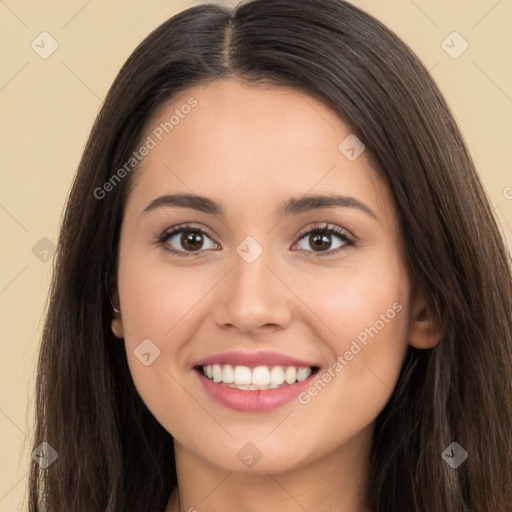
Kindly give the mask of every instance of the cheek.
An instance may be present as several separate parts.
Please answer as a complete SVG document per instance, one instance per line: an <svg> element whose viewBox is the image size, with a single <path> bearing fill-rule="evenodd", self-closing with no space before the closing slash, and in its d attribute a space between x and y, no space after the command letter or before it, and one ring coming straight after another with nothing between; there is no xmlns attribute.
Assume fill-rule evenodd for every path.
<svg viewBox="0 0 512 512"><path fill-rule="evenodd" d="M325 414L339 415L340 421L346 422L349 416L355 425L373 420L387 402L396 384L407 348L407 334L409 326L409 293L406 276L399 267L388 266L386 270L377 266L345 269L337 275L336 280L317 280L315 286L308 288L308 302L313 305L315 313L329 329L322 329L325 343L329 346L332 359L318 386L318 390L312 390L311 395L304 397L303 403L311 403L312 407L328 408L335 404L340 407L333 410L324 410Z"/></svg>
<svg viewBox="0 0 512 512"><path fill-rule="evenodd" d="M350 348L350 341L356 339L362 342L379 338L403 338L407 329L408 286L406 276L398 265L381 268L376 263L372 265L362 265L343 268L335 273L331 271L316 275L314 287L309 283L305 283L302 293L319 317L334 336L333 346L341 351Z"/></svg>
<svg viewBox="0 0 512 512"><path fill-rule="evenodd" d="M151 400L150 396L156 389L169 388L173 381L169 373L174 374L180 360L180 353L188 338L190 326L187 319L193 315L193 305L199 301L198 290L178 272L163 272L155 266L145 265L143 259L126 261L125 267L120 266L119 279L119 292L121 296L124 336L128 361L132 376L142 396ZM149 352L149 357L145 356L146 361L142 355ZM143 362L151 362L147 367Z"/></svg>
<svg viewBox="0 0 512 512"><path fill-rule="evenodd" d="M122 299L123 315L123 323L129 331L129 336L132 341L147 338L158 340L162 342L170 337L176 338L174 333L182 328L181 321L185 325L187 316L193 307L208 290L208 280L199 270L196 272L173 270L163 263L155 264L136 257L125 261L125 265L120 265L119 276L119 291Z"/></svg>
<svg viewBox="0 0 512 512"><path fill-rule="evenodd" d="M172 401L173 406L187 403L190 399L178 382L179 378L177 370L180 352L189 335L186 329L188 315L193 314L192 307L205 292L197 288L183 272L172 272L148 261L134 252L120 261L118 285L121 299L125 347L130 370L136 389L147 406L163 424L167 423L165 417Z"/></svg>

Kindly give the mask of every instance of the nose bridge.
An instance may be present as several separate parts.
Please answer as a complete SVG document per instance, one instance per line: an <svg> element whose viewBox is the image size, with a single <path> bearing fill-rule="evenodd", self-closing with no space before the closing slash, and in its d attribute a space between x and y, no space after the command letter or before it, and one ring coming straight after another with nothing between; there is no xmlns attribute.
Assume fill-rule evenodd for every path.
<svg viewBox="0 0 512 512"><path fill-rule="evenodd" d="M265 247L252 236L248 236L237 246L233 254L232 269L226 277L226 291L222 294L223 302L217 304L217 321L224 324L231 324L237 326L242 330L251 330L266 324L277 324L282 325L290 319L289 298L284 285L275 275L274 265L275 259L270 248Z"/></svg>
<svg viewBox="0 0 512 512"><path fill-rule="evenodd" d="M272 267L273 256L271 250L268 246L265 247L252 236L248 236L236 247L235 254L233 254L233 270L231 278L232 280L231 286L234 292L242 296L249 295L271 295L276 293L275 286L275 277L269 269Z"/></svg>

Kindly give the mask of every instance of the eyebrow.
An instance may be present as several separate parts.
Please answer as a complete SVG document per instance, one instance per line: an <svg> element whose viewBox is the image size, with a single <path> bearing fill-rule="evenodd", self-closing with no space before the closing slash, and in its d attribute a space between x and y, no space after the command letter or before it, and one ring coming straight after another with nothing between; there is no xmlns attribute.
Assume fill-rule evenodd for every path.
<svg viewBox="0 0 512 512"><path fill-rule="evenodd" d="M357 209L367 214L377 220L375 213L366 205L360 201L352 197L337 195L311 195L298 198L291 198L282 203L278 211L283 216L297 215L309 211L325 208L336 208L336 207ZM202 196L190 194L167 194L156 198L148 204L141 214L146 214L157 209L165 207L170 207L191 209L209 214L224 217L225 211L221 204L209 198Z"/></svg>

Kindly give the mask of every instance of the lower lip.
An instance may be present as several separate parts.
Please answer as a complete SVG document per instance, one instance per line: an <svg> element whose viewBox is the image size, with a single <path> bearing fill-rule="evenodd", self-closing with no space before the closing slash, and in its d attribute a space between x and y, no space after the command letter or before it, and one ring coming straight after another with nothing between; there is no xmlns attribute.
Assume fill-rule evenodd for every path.
<svg viewBox="0 0 512 512"><path fill-rule="evenodd" d="M257 412L273 410L282 406L290 402L311 385L312 381L317 375L318 371L312 374L306 379L302 381L272 389L264 390L244 390L228 387L227 385L216 383L204 376L200 371L194 370L207 393L219 403L234 410L244 412Z"/></svg>

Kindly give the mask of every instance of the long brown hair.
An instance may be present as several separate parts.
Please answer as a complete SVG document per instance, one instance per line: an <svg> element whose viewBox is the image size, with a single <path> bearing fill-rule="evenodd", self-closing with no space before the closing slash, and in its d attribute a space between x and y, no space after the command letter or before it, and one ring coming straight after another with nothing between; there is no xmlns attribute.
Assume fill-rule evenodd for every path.
<svg viewBox="0 0 512 512"><path fill-rule="evenodd" d="M371 512L511 512L512 498L512 286L510 258L470 156L446 102L425 67L398 37L373 17L342 0L252 0L232 9L216 5L201 5L182 12L159 26L136 48L115 79L92 130L72 186L61 229L37 370L35 448L46 440L59 456L47 469L33 461L29 481L29 511L103 511L162 511L177 482L172 438L147 409L133 385L124 348L111 332L112 307L108 294L115 279L120 229L124 206L136 168L100 200L94 193L130 158L155 111L181 89L218 79L238 76L250 83L269 83L303 91L325 101L365 144L394 197L410 279L424 292L431 312L447 327L438 346L422 351L409 346L398 384L376 421L366 493ZM455 470L440 455L454 441L467 451L468 459Z"/></svg>

